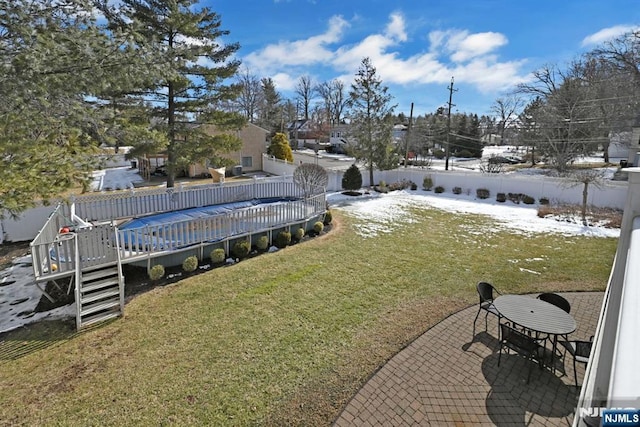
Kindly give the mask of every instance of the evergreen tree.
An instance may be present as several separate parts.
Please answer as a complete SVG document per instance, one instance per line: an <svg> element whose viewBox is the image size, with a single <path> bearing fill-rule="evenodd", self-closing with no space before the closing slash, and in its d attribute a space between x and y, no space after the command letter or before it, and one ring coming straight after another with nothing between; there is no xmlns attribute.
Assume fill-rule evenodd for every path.
<svg viewBox="0 0 640 427"><path fill-rule="evenodd" d="M275 84L271 78L261 78L261 89L262 95L261 100L261 104L259 108L259 119L258 124L271 132L276 132L281 130L283 118L281 101L282 102L281 96L276 89Z"/></svg>
<svg viewBox="0 0 640 427"><path fill-rule="evenodd" d="M276 133L272 139L270 145L268 149L268 154L273 155L275 158L289 162L293 162L293 153L287 137L284 133Z"/></svg>
<svg viewBox="0 0 640 427"><path fill-rule="evenodd" d="M55 0L0 0L0 94L2 101L0 105L0 216L5 212L15 215L41 200L46 202L78 184L87 185L92 171L99 166L97 154L99 143L121 144L143 133L149 126L141 125L134 115L121 115L121 109L103 101L111 93L122 93L132 90L140 79L146 79L158 69L145 63L147 56L134 54L129 44L130 34L117 30L108 31L97 24L93 16L93 3L88 0L70 0L62 2Z"/></svg>
<svg viewBox="0 0 640 427"><path fill-rule="evenodd" d="M388 87L383 86L369 57L363 59L356 75L355 81L352 85L349 94L349 101L351 124L350 136L355 140L354 154L357 160L364 161L369 171L369 177L370 185L373 185L373 173L374 167L383 170L398 167L398 156L394 152L391 138L393 125L392 116L395 105L390 104L391 96L388 92Z"/></svg>
<svg viewBox="0 0 640 427"><path fill-rule="evenodd" d="M240 115L232 112L212 110L210 106L236 99L239 89L238 85L225 85L225 80L231 78L237 73L240 62L228 59L240 48L237 43L221 43L218 38L228 35L228 31L222 29L219 15L207 8L196 9L197 0L122 0L121 16L110 16L114 28L133 28L137 30L137 48L142 52L149 50L163 53L162 62L166 68L164 74L150 85L148 94L155 107L154 112L160 128L167 136L167 187L174 186L177 171L193 162L215 159L219 167L224 158L218 155L241 149L241 140L231 133L207 133L202 123L212 124L217 131L228 131L241 128L246 122Z"/></svg>
<svg viewBox="0 0 640 427"><path fill-rule="evenodd" d="M349 191L355 191L359 190L362 186L362 175L360 171L356 165L352 164L345 172L342 179L342 189Z"/></svg>

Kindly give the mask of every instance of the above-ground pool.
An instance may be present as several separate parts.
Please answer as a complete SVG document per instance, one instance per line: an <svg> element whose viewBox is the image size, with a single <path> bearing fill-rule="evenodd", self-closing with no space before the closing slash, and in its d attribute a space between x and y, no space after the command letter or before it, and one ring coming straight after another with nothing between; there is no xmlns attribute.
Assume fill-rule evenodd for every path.
<svg viewBox="0 0 640 427"><path fill-rule="evenodd" d="M310 207L305 204L303 200L296 198L264 198L195 208L146 216L130 220L119 226L120 245L128 250L139 251L170 250L205 242L216 242L232 236L258 232L306 218Z"/></svg>

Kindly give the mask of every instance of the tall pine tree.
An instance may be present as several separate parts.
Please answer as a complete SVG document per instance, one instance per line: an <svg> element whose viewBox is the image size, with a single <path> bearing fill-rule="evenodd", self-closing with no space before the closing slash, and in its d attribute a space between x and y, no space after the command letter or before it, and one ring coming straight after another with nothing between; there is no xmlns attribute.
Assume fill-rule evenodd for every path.
<svg viewBox="0 0 640 427"><path fill-rule="evenodd" d="M201 124L211 124L219 131L228 131L241 128L247 121L236 113L212 109L211 107L237 98L239 86L225 83L237 73L240 62L229 58L239 49L238 43L227 43L219 40L230 33L221 28L221 20L219 15L207 8L196 9L197 0L122 0L120 15L112 17L114 27L123 26L136 29L138 48L143 51L163 52L162 61L165 71L162 76L150 85L146 94L154 106L154 116L167 137L167 187L174 186L176 173L190 163L209 161L219 166L226 166L223 154L241 149L241 141L232 133L209 134Z"/></svg>
<svg viewBox="0 0 640 427"><path fill-rule="evenodd" d="M357 160L364 161L369 171L369 179L370 185L374 185L373 176L374 167L383 170L395 168L398 164L398 157L394 152L392 144L393 112L395 105L390 104L392 98L388 91L388 87L383 86L370 59L367 57L362 60L349 94L349 101L351 125L349 133L351 138L355 140L354 154Z"/></svg>

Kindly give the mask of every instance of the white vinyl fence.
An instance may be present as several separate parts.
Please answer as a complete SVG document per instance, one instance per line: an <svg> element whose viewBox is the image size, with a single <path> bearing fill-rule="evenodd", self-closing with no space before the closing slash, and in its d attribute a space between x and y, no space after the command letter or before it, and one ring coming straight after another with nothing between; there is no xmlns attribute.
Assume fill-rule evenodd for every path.
<svg viewBox="0 0 640 427"><path fill-rule="evenodd" d="M583 185L573 183L567 179L538 176L528 176L509 174L487 174L475 172L433 170L420 168L399 168L394 170L374 172L374 184L384 181L388 184L405 180L414 181L421 189L423 180L427 176L431 177L435 186L444 186L445 192L450 193L454 187L460 187L465 194L469 190L473 195L478 188L485 188L489 190L492 198L498 193L519 193L526 194L538 200L544 196L554 203L582 204ZM624 208L628 186L626 181L607 181L601 189L591 185L588 190L588 203L594 206L620 209ZM292 175L296 168L295 164L283 162L269 157L264 157L263 164L265 171L273 174ZM327 192L342 191L342 178L344 171L338 170L328 170L328 181ZM363 185L368 187L368 171L362 168Z"/></svg>

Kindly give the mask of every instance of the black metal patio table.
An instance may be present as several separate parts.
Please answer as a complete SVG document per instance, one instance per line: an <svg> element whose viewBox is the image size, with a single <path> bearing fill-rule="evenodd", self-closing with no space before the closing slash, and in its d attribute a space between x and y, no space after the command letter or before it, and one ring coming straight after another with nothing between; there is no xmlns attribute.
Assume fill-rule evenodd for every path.
<svg viewBox="0 0 640 427"><path fill-rule="evenodd" d="M574 318L570 314L559 308L547 302L529 296L519 295L502 295L494 300L494 305L502 317L527 330L537 333L553 336L553 357L557 349L557 339L558 335L567 335L575 331L577 326Z"/></svg>

